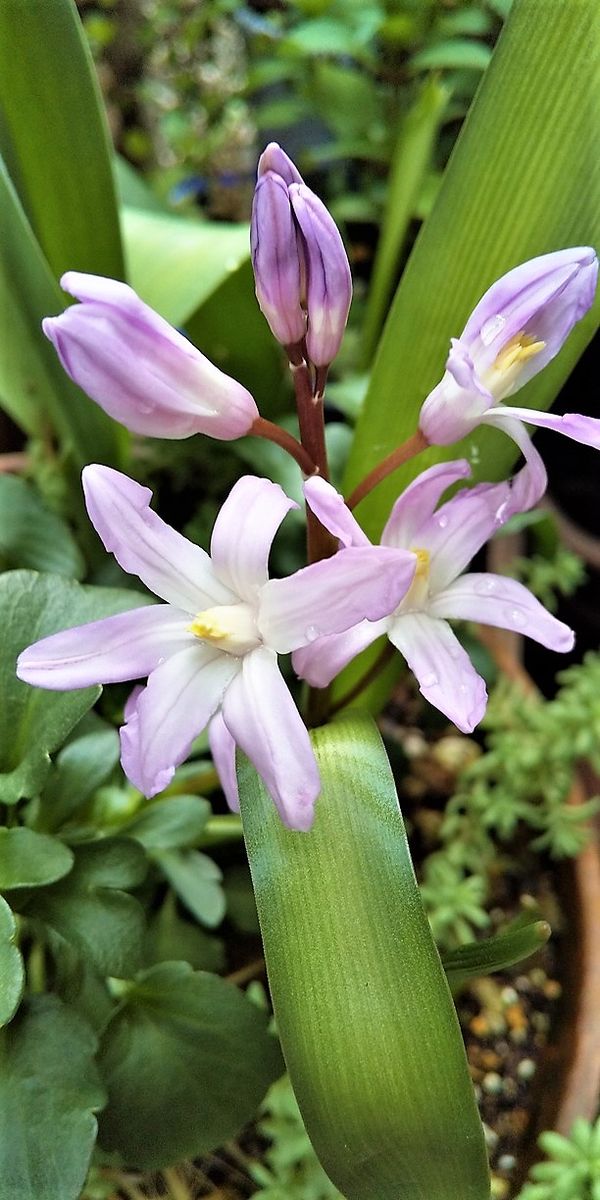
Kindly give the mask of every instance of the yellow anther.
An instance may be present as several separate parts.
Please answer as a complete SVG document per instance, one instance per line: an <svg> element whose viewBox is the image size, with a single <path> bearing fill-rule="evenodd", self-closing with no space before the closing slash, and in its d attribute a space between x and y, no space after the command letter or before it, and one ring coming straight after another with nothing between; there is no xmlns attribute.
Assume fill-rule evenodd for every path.
<svg viewBox="0 0 600 1200"><path fill-rule="evenodd" d="M413 548L412 552L416 555L417 561L415 574L415 578L419 578L423 579L428 576L430 563L430 554L428 550L423 548Z"/></svg>
<svg viewBox="0 0 600 1200"><path fill-rule="evenodd" d="M213 618L209 617L208 613L200 613L195 618L192 623L188 628L194 635L200 638L211 641L215 641L223 639L227 637L228 631L226 627Z"/></svg>
<svg viewBox="0 0 600 1200"><path fill-rule="evenodd" d="M494 363L494 367L497 371L505 373L515 366L524 362L540 353L545 347L546 343L542 340L536 340L535 336L521 331L508 341L499 353Z"/></svg>

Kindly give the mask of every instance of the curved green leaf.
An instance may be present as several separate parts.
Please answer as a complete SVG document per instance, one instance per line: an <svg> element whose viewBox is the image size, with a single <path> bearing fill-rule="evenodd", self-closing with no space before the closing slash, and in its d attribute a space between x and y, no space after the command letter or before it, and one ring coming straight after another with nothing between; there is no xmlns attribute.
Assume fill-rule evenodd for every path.
<svg viewBox="0 0 600 1200"><path fill-rule="evenodd" d="M12 1018L19 1004L24 989L25 975L23 959L16 943L17 928L15 919L7 902L0 895L0 1027L8 1023Z"/></svg>
<svg viewBox="0 0 600 1200"><path fill-rule="evenodd" d="M14 888L43 886L59 880L69 872L73 864L73 855L70 849L57 839L42 833L38 833L26 827L15 827L8 829L0 827L0 890L4 891Z"/></svg>
<svg viewBox="0 0 600 1200"><path fill-rule="evenodd" d="M447 984L420 899L389 765L375 725L355 714L311 734L322 783L314 825L308 834L285 829L257 774L246 760L241 763L239 774L242 817L259 914L278 1029L294 1089L313 1145L333 1183L351 1200L489 1200L489 1181L484 1143L458 1023Z"/></svg>
<svg viewBox="0 0 600 1200"><path fill-rule="evenodd" d="M157 965L141 975L105 1031L100 1050L100 1068L109 1091L109 1103L101 1119L100 1140L106 1151L118 1150L128 1164L153 1169L209 1151L232 1137L253 1116L268 1086L283 1070L278 1043L268 1031L268 1015L250 1002L232 984L214 975L193 971L187 963L173 962Z"/></svg>
<svg viewBox="0 0 600 1200"><path fill-rule="evenodd" d="M501 934L475 942L469 943L443 955L442 961L451 989L458 989L467 979L504 970L530 956L540 949L549 939L552 930L546 921L539 920L523 926L519 924Z"/></svg>
<svg viewBox="0 0 600 1200"><path fill-rule="evenodd" d="M16 171L14 180L34 230L56 278L69 268L123 278L123 262L107 125L92 62L73 0L4 0L0 7L0 103L4 117L4 133L8 140L7 158Z"/></svg>
<svg viewBox="0 0 600 1200"><path fill-rule="evenodd" d="M94 1060L97 1039L79 1015L52 996L32 998L21 1010L16 1018L0 1035L0 1051L3 1065L0 1077L0 1200L77 1200L84 1184L95 1139L97 1123L94 1114L106 1100Z"/></svg>
<svg viewBox="0 0 600 1200"><path fill-rule="evenodd" d="M67 524L46 506L36 490L26 481L15 476L0 476L0 565L2 569L17 568L30 568L80 579L84 572L85 564L77 543Z"/></svg>

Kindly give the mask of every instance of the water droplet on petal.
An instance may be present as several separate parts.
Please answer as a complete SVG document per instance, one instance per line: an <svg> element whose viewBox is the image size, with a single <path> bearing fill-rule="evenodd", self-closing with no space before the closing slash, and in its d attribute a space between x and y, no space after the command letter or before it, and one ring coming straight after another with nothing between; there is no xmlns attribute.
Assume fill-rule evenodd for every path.
<svg viewBox="0 0 600 1200"><path fill-rule="evenodd" d="M473 590L479 594L486 595L492 594L493 592L497 590L497 581L492 578L484 576L484 577L476 582Z"/></svg>
<svg viewBox="0 0 600 1200"><path fill-rule="evenodd" d="M498 508L495 513L495 520L498 525L502 525L506 520L509 514L509 503L506 499Z"/></svg>
<svg viewBox="0 0 600 1200"><path fill-rule="evenodd" d="M437 519L438 526L442 529L446 528L448 524L448 516L445 514L441 514Z"/></svg>
<svg viewBox="0 0 600 1200"><path fill-rule="evenodd" d="M431 688L435 686L439 683L439 679L435 673L431 672L426 674L421 680L421 684L423 688Z"/></svg>
<svg viewBox="0 0 600 1200"><path fill-rule="evenodd" d="M489 346L497 336L503 329L506 324L506 318L498 313L487 320L483 325L480 331L480 336L482 341L485 346Z"/></svg>
<svg viewBox="0 0 600 1200"><path fill-rule="evenodd" d="M165 656L162 656L158 658L157 662L157 666L161 665L166 661Z"/></svg>
<svg viewBox="0 0 600 1200"><path fill-rule="evenodd" d="M507 617L511 622L512 626L520 629L525 627L527 624L527 616L519 609L513 608L507 613Z"/></svg>
<svg viewBox="0 0 600 1200"><path fill-rule="evenodd" d="M320 629L315 625L309 625L305 630L305 636L308 642L311 643L318 639L320 635Z"/></svg>

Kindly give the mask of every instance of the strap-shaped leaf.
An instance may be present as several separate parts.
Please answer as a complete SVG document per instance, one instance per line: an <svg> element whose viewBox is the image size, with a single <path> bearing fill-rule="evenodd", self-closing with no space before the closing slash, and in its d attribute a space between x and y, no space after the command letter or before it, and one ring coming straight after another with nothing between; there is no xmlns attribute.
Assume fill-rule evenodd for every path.
<svg viewBox="0 0 600 1200"><path fill-rule="evenodd" d="M70 269L122 277L123 268L118 217L107 127L91 58L73 0L4 0L0 6L0 106L3 112L5 150L21 199L55 277Z"/></svg>
<svg viewBox="0 0 600 1200"><path fill-rule="evenodd" d="M383 457L415 430L422 401L443 373L450 337L459 335L472 308L491 283L510 268L534 256L570 245L600 244L600 161L597 151L597 114L600 101L600 10L596 0L553 0L550 13L547 0L516 0L449 165L437 201L420 234L399 287L383 335L362 417L357 430L346 481L349 490ZM516 457L515 445L505 436L489 429L476 431L463 445L433 448L385 481L361 504L360 513L369 534L378 534L397 494L426 464L469 453L477 478L502 477ZM519 404L548 408L597 326L600 305L574 330L560 356L519 394Z"/></svg>
<svg viewBox="0 0 600 1200"><path fill-rule="evenodd" d="M349 1200L489 1200L489 1182L484 1145L455 1010L420 899L389 764L375 726L368 718L353 714L312 734L323 785L311 833L295 833L284 827L253 768L244 760L239 773L242 815L278 1028L292 1082L311 1140L330 1178Z"/></svg>
<svg viewBox="0 0 600 1200"><path fill-rule="evenodd" d="M442 961L451 988L456 991L467 979L501 971L531 956L547 942L551 933L550 925L544 920L535 920L523 925L519 920L501 934L462 946L455 950L444 955Z"/></svg>

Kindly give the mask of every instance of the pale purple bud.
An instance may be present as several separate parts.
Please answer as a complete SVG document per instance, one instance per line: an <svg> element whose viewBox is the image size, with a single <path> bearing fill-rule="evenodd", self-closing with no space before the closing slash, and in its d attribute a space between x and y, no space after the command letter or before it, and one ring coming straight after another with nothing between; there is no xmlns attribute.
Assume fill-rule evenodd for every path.
<svg viewBox="0 0 600 1200"><path fill-rule="evenodd" d="M301 232L306 266L306 304L308 315L308 323L306 340L308 357L316 367L328 366L338 353L345 329L352 296L352 283L349 263L339 231L328 210L318 197L305 184L292 184L288 190L294 214Z"/></svg>
<svg viewBox="0 0 600 1200"><path fill-rule="evenodd" d="M292 212L288 187L285 181L278 173L269 170L259 176L254 195L251 228L251 250L258 303L276 339L284 346L292 346L302 341L306 328L306 317L302 304L302 274L298 232Z"/></svg>
<svg viewBox="0 0 600 1200"><path fill-rule="evenodd" d="M286 184L303 183L303 179L292 160L276 142L271 142L266 147L259 159L257 173L259 179L269 171L278 174Z"/></svg>
<svg viewBox="0 0 600 1200"><path fill-rule="evenodd" d="M81 300L59 316L45 318L42 330L53 344L67 374L112 417L137 434L174 439L202 433L224 441L246 435L259 415L254 399L243 386L219 370L186 339L145 303L125 283L98 276L69 271L61 278L62 289Z"/></svg>

